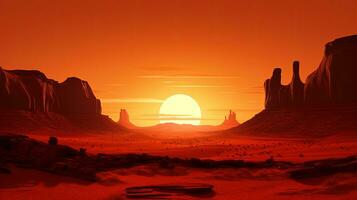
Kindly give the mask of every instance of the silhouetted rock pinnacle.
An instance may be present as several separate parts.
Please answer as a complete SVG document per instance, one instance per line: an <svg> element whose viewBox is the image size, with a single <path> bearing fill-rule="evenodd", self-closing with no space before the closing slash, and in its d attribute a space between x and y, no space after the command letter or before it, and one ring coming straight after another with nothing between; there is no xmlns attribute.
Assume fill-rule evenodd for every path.
<svg viewBox="0 0 357 200"><path fill-rule="evenodd" d="M239 125L239 123L236 118L236 113L230 110L229 113L228 118L226 115L225 118L224 122L221 125L221 127L226 128L231 128Z"/></svg>
<svg viewBox="0 0 357 200"><path fill-rule="evenodd" d="M119 120L118 123L123 126L127 128L132 128L135 126L130 122L129 117L129 115L126 109L121 109L120 112Z"/></svg>
<svg viewBox="0 0 357 200"><path fill-rule="evenodd" d="M304 100L304 83L301 81L299 71L299 61L294 61L293 64L293 75L292 80L289 86L290 86L291 100L293 102L291 102L293 106L299 106L303 104Z"/></svg>
<svg viewBox="0 0 357 200"><path fill-rule="evenodd" d="M268 108L278 108L280 105L280 91L282 87L281 82L281 69L279 68L275 68L273 72L272 77L264 82L264 86L266 93L265 107Z"/></svg>

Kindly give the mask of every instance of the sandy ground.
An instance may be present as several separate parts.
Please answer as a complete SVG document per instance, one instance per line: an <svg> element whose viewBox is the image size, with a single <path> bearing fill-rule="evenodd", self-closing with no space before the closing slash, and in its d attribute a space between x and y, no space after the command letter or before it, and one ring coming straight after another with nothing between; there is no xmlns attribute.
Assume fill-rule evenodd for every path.
<svg viewBox="0 0 357 200"><path fill-rule="evenodd" d="M105 200L116 199L125 199L123 190L127 187L132 186L168 183L208 183L214 185L214 193L208 199L296 199L355 199L357 195L357 174L338 174L334 176L323 179L310 180L306 182L297 182L287 178L281 171L275 170L259 170L255 171L243 169L198 170L181 168L169 169L159 169L154 166L142 166L124 170L118 170L102 173L98 175L100 180L96 183L89 183L33 170L13 168L13 175L0 175L0 199L62 199L101 199ZM186 196L178 196L179 199L202 199L202 197Z"/></svg>
<svg viewBox="0 0 357 200"><path fill-rule="evenodd" d="M190 158L194 157L204 159L224 160L227 159L264 160L274 157L277 160L281 160L299 162L326 158L341 157L357 154L357 134L349 134L337 135L329 137L315 139L289 138L269 138L247 137L223 137L179 138L164 139L140 137L134 134L126 134L108 133L103 135L92 134L85 137L67 136L63 136L59 137L59 143L68 145L77 148L86 148L89 153L144 153L167 156L185 158ZM29 136L42 141L47 142L49 136L36 134Z"/></svg>
<svg viewBox="0 0 357 200"><path fill-rule="evenodd" d="M156 184L181 183L205 183L214 185L214 194L204 198L211 199L307 199L357 199L357 174L338 174L329 177L307 180L300 182L290 179L284 170L270 169L259 170L237 169L225 169L207 170L178 167L171 169L163 169L153 165L145 165L131 168L111 171L98 174L98 182L92 183L33 170L13 167L11 174L0 174L0 199L125 199L123 192L126 187ZM69 145L76 148L85 147L89 153L145 153L188 158L195 157L207 159L230 159L263 160L273 157L277 160L300 162L317 159L355 155L357 151L357 138L351 134L338 135L321 139L250 138L246 137L221 138L217 137L197 138L182 138L160 139L140 137L134 134L127 134L123 135L110 133L102 135L90 135L78 137L73 135L59 137L59 143ZM29 136L47 142L48 136L35 134ZM175 199L202 199L202 197L186 196L177 196Z"/></svg>

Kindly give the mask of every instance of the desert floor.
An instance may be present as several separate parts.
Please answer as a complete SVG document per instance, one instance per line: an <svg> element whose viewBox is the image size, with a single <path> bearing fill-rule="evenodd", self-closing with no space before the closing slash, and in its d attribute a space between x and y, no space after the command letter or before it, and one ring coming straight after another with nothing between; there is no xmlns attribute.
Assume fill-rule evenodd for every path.
<svg viewBox="0 0 357 200"><path fill-rule="evenodd" d="M339 173L332 176L308 179L297 181L289 178L285 170L273 169L196 169L181 167L166 169L161 168L156 165L143 165L126 169L114 170L98 174L98 182L92 183L51 174L44 172L12 166L12 174L0 174L0 199L125 199L124 191L126 187L157 184L184 183L205 183L214 185L214 193L209 196L201 196L177 195L174 199L303 199L357 199L357 173ZM357 138L351 134L339 134L329 137L316 139L288 138L226 137L212 137L190 138L180 137L161 139L148 137L141 135L128 133L124 134L112 133L92 134L83 136L69 135L59 135L59 143L68 145L77 148L86 148L89 153L145 153L157 155L166 155L171 157L211 159L219 160L226 159L265 160L273 157L276 160L299 162L328 158L336 158L357 154ZM41 134L29 134L30 137L47 142L49 135Z"/></svg>

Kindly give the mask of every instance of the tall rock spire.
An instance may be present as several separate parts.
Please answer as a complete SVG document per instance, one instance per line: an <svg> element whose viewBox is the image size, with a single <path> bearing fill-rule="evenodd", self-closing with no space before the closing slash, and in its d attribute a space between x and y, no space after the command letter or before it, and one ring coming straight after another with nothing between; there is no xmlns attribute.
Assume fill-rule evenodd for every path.
<svg viewBox="0 0 357 200"><path fill-rule="evenodd" d="M126 109L121 109L120 112L120 114L118 123L123 126L127 128L132 128L134 125L130 122L129 117L129 115Z"/></svg>
<svg viewBox="0 0 357 200"><path fill-rule="evenodd" d="M279 68L275 68L274 70L271 78L266 80L264 84L266 95L265 103L265 107L268 109L271 109L278 108L280 103L280 91L282 86L281 83L281 69Z"/></svg>
<svg viewBox="0 0 357 200"><path fill-rule="evenodd" d="M299 71L299 61L294 61L293 64L293 75L292 80L290 84L290 90L291 94L292 104L294 106L302 105L304 100L304 83L301 81Z"/></svg>

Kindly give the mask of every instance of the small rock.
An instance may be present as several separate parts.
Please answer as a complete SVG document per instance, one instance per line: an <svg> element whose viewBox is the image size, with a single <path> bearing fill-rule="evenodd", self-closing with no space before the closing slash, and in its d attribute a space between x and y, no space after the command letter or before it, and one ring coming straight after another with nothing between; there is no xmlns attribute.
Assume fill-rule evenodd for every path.
<svg viewBox="0 0 357 200"><path fill-rule="evenodd" d="M50 138L49 136L48 144L51 145L57 145L58 144L58 140L57 137L51 136Z"/></svg>

